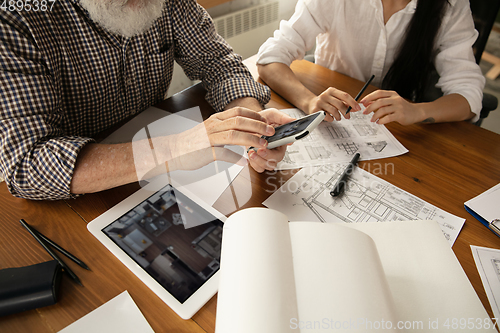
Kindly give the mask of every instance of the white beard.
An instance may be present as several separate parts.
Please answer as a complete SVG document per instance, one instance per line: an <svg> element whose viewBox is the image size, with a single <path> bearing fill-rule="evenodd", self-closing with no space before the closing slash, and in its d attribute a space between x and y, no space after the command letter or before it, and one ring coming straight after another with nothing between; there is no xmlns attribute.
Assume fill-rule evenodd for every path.
<svg viewBox="0 0 500 333"><path fill-rule="evenodd" d="M80 0L81 5L89 12L90 18L104 28L111 32L128 38L145 32L151 28L154 23L161 15L165 4L165 0Z"/></svg>

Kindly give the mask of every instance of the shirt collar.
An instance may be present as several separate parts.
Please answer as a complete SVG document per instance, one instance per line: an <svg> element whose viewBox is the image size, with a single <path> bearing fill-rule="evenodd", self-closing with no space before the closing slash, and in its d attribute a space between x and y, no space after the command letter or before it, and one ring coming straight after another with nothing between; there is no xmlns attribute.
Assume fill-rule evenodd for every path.
<svg viewBox="0 0 500 333"><path fill-rule="evenodd" d="M419 0L411 0L404 9L401 10L402 12L407 13L414 13L416 9L418 1ZM375 9L379 9L382 10L382 1L380 0L371 0L370 3Z"/></svg>

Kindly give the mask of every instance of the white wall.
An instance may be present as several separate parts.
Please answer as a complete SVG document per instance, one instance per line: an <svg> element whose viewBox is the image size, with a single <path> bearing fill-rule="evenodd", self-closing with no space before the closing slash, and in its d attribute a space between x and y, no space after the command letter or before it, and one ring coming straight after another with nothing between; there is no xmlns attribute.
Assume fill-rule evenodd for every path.
<svg viewBox="0 0 500 333"><path fill-rule="evenodd" d="M286 20L290 18L294 12L295 6L297 2L297 0L280 0L280 19L284 19Z"/></svg>

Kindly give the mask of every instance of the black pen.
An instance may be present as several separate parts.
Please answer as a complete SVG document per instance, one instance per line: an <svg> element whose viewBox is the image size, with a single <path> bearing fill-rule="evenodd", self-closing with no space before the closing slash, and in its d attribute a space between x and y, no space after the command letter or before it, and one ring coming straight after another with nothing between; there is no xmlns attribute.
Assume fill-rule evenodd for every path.
<svg viewBox="0 0 500 333"><path fill-rule="evenodd" d="M364 85L355 98L356 101L358 101L358 100L364 92L373 79L374 79L375 75L372 75ZM352 108L353 107L349 106L346 112L346 114L350 112Z"/></svg>
<svg viewBox="0 0 500 333"><path fill-rule="evenodd" d="M336 197L340 195L343 191L346 184L348 178L352 172L352 171L360 156L360 153L356 153L346 168L333 188L330 192L330 196Z"/></svg>
<svg viewBox="0 0 500 333"><path fill-rule="evenodd" d="M40 244L51 256L54 260L56 260L66 273L77 283L82 286L83 286L80 280L72 270L51 250L48 246L31 228L22 218L20 222Z"/></svg>
<svg viewBox="0 0 500 333"><path fill-rule="evenodd" d="M83 268L90 270L90 269L84 262L73 255L68 251L63 248L45 236L37 230L34 227L30 226L31 230L47 243L63 254Z"/></svg>

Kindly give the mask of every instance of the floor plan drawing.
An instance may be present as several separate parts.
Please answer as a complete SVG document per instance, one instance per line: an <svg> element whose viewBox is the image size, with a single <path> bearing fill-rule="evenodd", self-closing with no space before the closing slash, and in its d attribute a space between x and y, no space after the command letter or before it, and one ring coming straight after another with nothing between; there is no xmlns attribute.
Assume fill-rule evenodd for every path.
<svg viewBox="0 0 500 333"><path fill-rule="evenodd" d="M345 168L345 164L332 164L302 169L264 202L265 206L282 212L294 221L344 222L349 223L416 220L434 220L438 222L447 240L453 244L463 225L465 219L453 215L359 168L355 168L342 195L334 199L329 193Z"/></svg>
<svg viewBox="0 0 500 333"><path fill-rule="evenodd" d="M500 259L495 258L490 260L494 268L494 273L495 271L496 276L500 282Z"/></svg>
<svg viewBox="0 0 500 333"><path fill-rule="evenodd" d="M360 136L368 136L375 135L377 134L377 130L376 127L367 125L366 124L362 124L358 125L352 125Z"/></svg>
<svg viewBox="0 0 500 333"><path fill-rule="evenodd" d="M328 158L331 154L325 147L319 147L307 146L305 147L310 159L313 160L324 158Z"/></svg>
<svg viewBox="0 0 500 333"><path fill-rule="evenodd" d="M358 147L355 142L340 142L342 143L338 143L337 146L340 150L344 150L347 155L353 155L358 151Z"/></svg>
<svg viewBox="0 0 500 333"><path fill-rule="evenodd" d="M481 279L482 283L495 318L500 317L500 250L491 248L481 247L471 245L472 254Z"/></svg>
<svg viewBox="0 0 500 333"><path fill-rule="evenodd" d="M308 166L321 165L349 161L356 152L360 152L361 160L370 160L395 156L403 154L408 151L387 129L384 125L381 125L370 122L372 115L364 115L360 112L351 112L351 119L342 119L341 121L327 122L323 122L305 138L297 141L292 145L288 147L284 159L278 163L277 170L292 169ZM282 111L296 118L303 117L305 114L298 109L286 109Z"/></svg>
<svg viewBox="0 0 500 333"><path fill-rule="evenodd" d="M380 152L387 146L387 142L385 141L380 141L378 142L368 142L367 145L373 149L378 152Z"/></svg>
<svg viewBox="0 0 500 333"><path fill-rule="evenodd" d="M350 133L348 132L346 128L340 127L327 126L326 129L333 139L337 139L348 138L350 137Z"/></svg>

